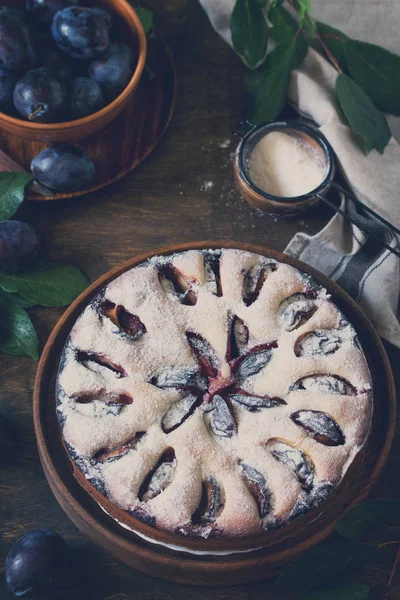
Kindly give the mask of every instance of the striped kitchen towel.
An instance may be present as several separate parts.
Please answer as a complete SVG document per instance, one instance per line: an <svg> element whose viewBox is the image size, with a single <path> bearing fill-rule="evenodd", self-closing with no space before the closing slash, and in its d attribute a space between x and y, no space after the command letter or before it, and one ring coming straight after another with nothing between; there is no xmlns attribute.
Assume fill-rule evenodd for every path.
<svg viewBox="0 0 400 600"><path fill-rule="evenodd" d="M400 348L399 300L400 272L400 260L365 233L374 232L390 245L397 248L399 241L385 226L359 213L354 204L343 199L342 206L363 229L349 224L339 215L334 216L321 232L313 237L299 231L291 241L285 251L322 271L344 288L367 313L381 336ZM400 147L393 137L382 156L374 149L367 157L362 153L352 131L341 122L336 109L334 89L337 74L334 68L314 50L310 49L302 66L292 74L288 99L301 115L313 121L330 142L335 152L340 170L348 185L357 197L396 226L400 228ZM348 11L351 4L353 23L364 24L364 28L351 27L351 23L331 23L351 36L381 43L393 51L400 53L400 39L396 33L396 39L390 37L382 13L387 4L387 19L393 19L395 11L400 22L400 3L387 0L366 5L355 0L338 0L335 4L336 14L342 14L338 6L344 3ZM200 0L214 27L227 42L231 44L229 22L235 0ZM390 122L394 131L400 131L399 120L394 119ZM379 26L382 30L382 43L379 39ZM321 10L317 18L325 20ZM374 28L371 35L370 26Z"/></svg>

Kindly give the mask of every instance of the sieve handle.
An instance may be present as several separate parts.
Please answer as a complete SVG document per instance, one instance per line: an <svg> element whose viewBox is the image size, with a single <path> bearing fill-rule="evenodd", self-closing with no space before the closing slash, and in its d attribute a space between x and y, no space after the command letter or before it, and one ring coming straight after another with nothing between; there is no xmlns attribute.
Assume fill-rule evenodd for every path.
<svg viewBox="0 0 400 600"><path fill-rule="evenodd" d="M400 230L383 217L366 205L350 192L335 182L332 182L331 185L340 192L343 193L346 198L350 198L353 202L359 206L364 210L370 214L376 219L385 225L395 233L400 235Z"/></svg>
<svg viewBox="0 0 400 600"><path fill-rule="evenodd" d="M236 129L232 131L232 134L238 137L243 140L247 135L256 129L257 125L255 125L249 121L247 120L243 120L245 121L240 122Z"/></svg>
<svg viewBox="0 0 400 600"><path fill-rule="evenodd" d="M319 199L328 205L336 212L342 216L347 221L361 229L360 224L353 221L349 215L329 199L322 195L318 193L314 195ZM400 257L400 253L397 249L392 247L375 235L370 232L364 232L367 236L373 239L378 242L385 248L398 257ZM381 217L377 220L380 220L384 223L393 231L397 232L400 231L384 219ZM341 190L346 196L353 200L352 194L349 194L339 186L336 184L332 184L336 188ZM357 199L357 203L361 204L364 209L365 205ZM374 211L370 210L371 213L375 215Z"/></svg>

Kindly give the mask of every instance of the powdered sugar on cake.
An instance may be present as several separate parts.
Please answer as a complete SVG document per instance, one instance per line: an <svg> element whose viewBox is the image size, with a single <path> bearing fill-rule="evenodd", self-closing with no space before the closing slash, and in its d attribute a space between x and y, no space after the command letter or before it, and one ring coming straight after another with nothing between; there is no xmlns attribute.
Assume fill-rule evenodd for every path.
<svg viewBox="0 0 400 600"><path fill-rule="evenodd" d="M59 420L69 453L87 479L120 508L158 528L193 536L243 535L278 527L321 502L341 479L368 436L372 409L372 385L368 367L354 330L327 295L312 279L286 264L240 250L190 251L166 257L155 257L112 281L84 310L72 330L62 356L57 384Z"/></svg>

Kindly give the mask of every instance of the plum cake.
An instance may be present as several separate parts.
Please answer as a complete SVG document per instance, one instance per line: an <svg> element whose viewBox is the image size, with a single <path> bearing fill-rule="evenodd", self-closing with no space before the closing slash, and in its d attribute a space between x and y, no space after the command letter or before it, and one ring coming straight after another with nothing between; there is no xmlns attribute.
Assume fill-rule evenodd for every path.
<svg viewBox="0 0 400 600"><path fill-rule="evenodd" d="M84 309L71 331L62 354L57 381L57 410L64 443L80 474L114 506L156 529L199 538L244 536L280 527L322 502L339 483L368 436L372 412L372 386L369 368L355 331L321 285L296 268L261 255L234 249L192 250L166 256L155 256L112 280Z"/></svg>

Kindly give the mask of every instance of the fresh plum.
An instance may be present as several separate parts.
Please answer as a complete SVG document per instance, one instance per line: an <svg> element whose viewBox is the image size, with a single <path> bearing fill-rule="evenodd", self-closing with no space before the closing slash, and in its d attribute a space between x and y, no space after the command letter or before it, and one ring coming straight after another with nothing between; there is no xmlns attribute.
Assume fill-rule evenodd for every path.
<svg viewBox="0 0 400 600"><path fill-rule="evenodd" d="M31 121L47 123L54 121L66 104L66 92L63 83L54 76L51 71L45 68L39 68L27 72L18 82L15 87L13 96L15 108L25 118Z"/></svg>
<svg viewBox="0 0 400 600"><path fill-rule="evenodd" d="M73 58L86 59L92 59L96 58L104 52L109 47L109 33L110 27L108 19L99 11L84 7L74 6L58 11L54 16L51 31L54 40L61 50Z"/></svg>
<svg viewBox="0 0 400 600"><path fill-rule="evenodd" d="M28 26L17 16L11 12L4 11L0 13L0 66L11 71L19 71L28 69L35 65L36 57L33 43Z"/></svg>
<svg viewBox="0 0 400 600"><path fill-rule="evenodd" d="M100 85L92 79L83 77L79 77L73 80L70 90L70 108L72 115L76 118L81 118L87 116L96 112L105 106L104 96Z"/></svg>
<svg viewBox="0 0 400 600"><path fill-rule="evenodd" d="M94 178L95 168L91 158L81 149L68 143L61 143L49 147L45 149L34 158L31 164L31 170L35 178L43 185L57 192L72 192L88 187Z"/></svg>
<svg viewBox="0 0 400 600"><path fill-rule="evenodd" d="M37 256L40 246L38 238L35 231L29 224L15 220L9 220L4 222L0 223L0 269L6 272L15 272L24 269L30 265Z"/></svg>
<svg viewBox="0 0 400 600"><path fill-rule="evenodd" d="M131 78L133 73L133 66L134 56L132 51L127 44L120 42L112 42L106 52L96 60L92 62L89 68L89 76L105 88L109 101L120 94L127 85Z"/></svg>
<svg viewBox="0 0 400 600"><path fill-rule="evenodd" d="M23 536L11 549L6 560L6 581L8 589L17 596L23 596L30 593L41 592L62 581L68 569L68 550L65 542L59 534L50 529L37 529Z"/></svg>

